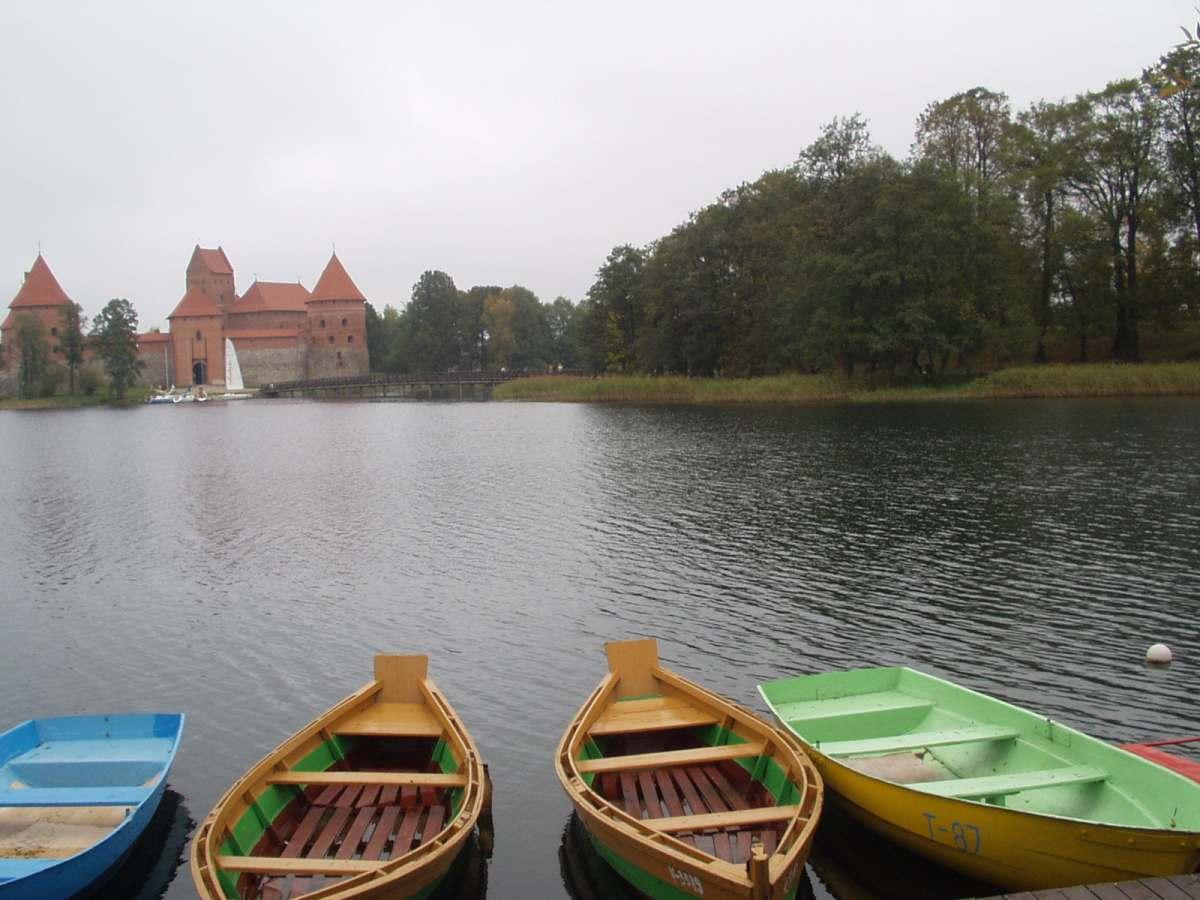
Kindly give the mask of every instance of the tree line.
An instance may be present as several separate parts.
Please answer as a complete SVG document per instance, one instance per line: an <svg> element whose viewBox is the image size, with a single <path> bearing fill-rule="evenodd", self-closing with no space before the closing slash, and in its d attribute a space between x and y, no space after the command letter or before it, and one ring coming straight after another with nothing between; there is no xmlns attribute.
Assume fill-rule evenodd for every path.
<svg viewBox="0 0 1200 900"><path fill-rule="evenodd" d="M862 115L835 118L791 164L726 192L663 237L643 247L624 244L612 249L583 300L543 303L527 289L480 286L461 292L444 272L425 272L404 309L368 310L368 339L373 367L385 371L566 367L602 371L751 376L837 367L846 372L935 372L1047 359L1052 345L1079 359L1141 360L1144 332L1167 333L1195 324L1200 311L1200 46L1189 40L1142 73L1073 98L1014 110L1006 94L979 86L929 104L918 117L910 155L899 160L874 144Z"/></svg>
<svg viewBox="0 0 1200 900"><path fill-rule="evenodd" d="M137 355L137 313L126 299L113 299L94 317L89 335L83 332L84 317L81 305L72 302L62 307L61 322L51 340L41 319L31 314L20 315L15 324L15 353L17 360L17 385L21 398L50 397L59 392L65 379L68 383L68 392L73 395L78 389L89 395L95 393L101 383L98 373L84 365L90 355L100 360L107 375L110 396L122 401L144 365Z"/></svg>

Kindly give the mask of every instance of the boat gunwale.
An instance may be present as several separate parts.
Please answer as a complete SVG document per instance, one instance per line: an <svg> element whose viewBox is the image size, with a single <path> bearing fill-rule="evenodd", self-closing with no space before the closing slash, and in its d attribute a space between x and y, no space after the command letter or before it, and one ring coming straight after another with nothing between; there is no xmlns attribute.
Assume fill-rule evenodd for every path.
<svg viewBox="0 0 1200 900"><path fill-rule="evenodd" d="M1179 829L1127 824L989 804L980 799L949 797L920 790L918 786L890 780L850 766L840 758L827 755L820 750L819 743L815 745L796 732L781 714L764 689L768 686L828 673L811 673L807 675L792 675L756 685L760 696L785 730L803 745L811 755L854 775L882 784L896 787L925 798L934 798L954 804L963 804L1016 815L1134 833L1145 836L1169 836L1175 838L1200 835L1200 827L1193 829ZM1106 742L1051 717L1041 717L1036 713L1008 701L907 666L887 666L835 671L843 673L856 672L890 672L907 673L920 679L926 679L979 699L997 704L1023 715L1043 719L1072 737L1108 751L1122 751L1121 747ZM1198 784L1180 773L1158 766L1166 773L1182 780L1194 791ZM1109 771L1104 784L1128 797L1113 781ZM1026 741L1036 736L1023 731L1013 740ZM1156 766L1153 762L1133 753L1128 753L1144 764ZM870 758L873 754L865 753L848 759ZM1141 805L1129 798L1140 809Z"/></svg>
<svg viewBox="0 0 1200 900"><path fill-rule="evenodd" d="M459 812L443 824L436 835L398 857L379 862L377 867L307 894L306 898L354 897L385 888L395 888L395 883L429 866L449 866L475 827L483 808L485 789L482 759L472 737L462 721L431 678L426 676L417 680L424 704L430 709L443 727L443 736L459 756L460 769L467 777L466 786L451 789L463 791ZM374 703L384 686L382 679L374 679L284 740L252 767L225 792L202 823L193 844L190 863L194 882L207 896L224 900L225 894L216 875L219 870L219 846L226 832L231 831L235 800L249 795L254 797L269 785L266 779L286 757L314 738L331 738L335 723Z"/></svg>
<svg viewBox="0 0 1200 900"><path fill-rule="evenodd" d="M601 822L649 852L666 858L661 861L702 873L706 879L721 881L725 890L743 893L753 888L746 865L740 865L723 860L652 826L653 820L635 818L588 785L579 769L577 756L588 739L589 729L613 703L620 677L611 671L606 673L569 723L555 751L555 769L560 782L580 812L585 808ZM689 702L696 701L719 712L718 720L734 734L731 724L740 724L765 744L761 757L770 758L773 747L789 761L786 774L800 793L799 808L809 811L791 816L775 850L768 857L769 882L772 887L801 861L797 857L811 844L823 804L823 784L818 771L805 754L802 744L784 729L776 729L746 709L657 664L649 671L659 682L681 693Z"/></svg>

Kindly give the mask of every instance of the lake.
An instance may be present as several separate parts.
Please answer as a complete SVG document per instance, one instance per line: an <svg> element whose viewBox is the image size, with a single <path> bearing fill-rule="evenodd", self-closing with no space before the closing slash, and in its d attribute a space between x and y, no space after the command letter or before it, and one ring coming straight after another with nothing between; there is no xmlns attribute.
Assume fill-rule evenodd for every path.
<svg viewBox="0 0 1200 900"><path fill-rule="evenodd" d="M0 726L35 716L126 710L185 710L187 729L152 845L130 864L144 897L194 897L183 851L191 830L235 778L290 733L369 679L375 651L428 652L432 675L459 711L489 762L495 786L495 854L486 868L486 893L493 898L584 896L589 865L568 827L570 807L553 774L552 751L571 715L605 671L604 640L654 634L669 667L759 711L756 683L786 674L865 665L909 664L1021 704L1113 741L1200 732L1196 692L1200 564L1200 402L1166 400L948 403L777 408L633 407L483 403L330 403L275 401L0 415ZM896 855L860 830L832 827L809 874L815 897L852 897L860 887L898 897L926 878L931 895L959 889L928 866L897 860L894 877L880 876ZM1143 652L1158 640L1176 649L1171 669L1147 669Z"/></svg>

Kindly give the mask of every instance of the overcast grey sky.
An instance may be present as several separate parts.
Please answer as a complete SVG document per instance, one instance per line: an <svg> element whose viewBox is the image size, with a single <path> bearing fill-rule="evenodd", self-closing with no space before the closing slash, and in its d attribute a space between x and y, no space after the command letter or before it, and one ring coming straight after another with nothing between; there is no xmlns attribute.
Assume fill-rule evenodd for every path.
<svg viewBox="0 0 1200 900"><path fill-rule="evenodd" d="M863 112L878 143L897 156L907 155L916 116L927 103L977 85L1009 93L1015 106L1075 94L1139 72L1181 37L1178 26L1197 19L1194 1L1014 0L998 3L839 0L835 2L501 3L225 2L0 2L0 107L5 125L0 149L0 302L7 305L41 245L66 292L93 314L112 296L133 300L144 326L161 325L184 291L184 270L193 245L223 245L235 268L239 293L253 280L300 280L311 289L333 245L372 303L403 305L424 269L445 269L459 285L523 283L547 302L560 294L579 300L613 245L652 241L729 187L791 162L832 116Z"/></svg>

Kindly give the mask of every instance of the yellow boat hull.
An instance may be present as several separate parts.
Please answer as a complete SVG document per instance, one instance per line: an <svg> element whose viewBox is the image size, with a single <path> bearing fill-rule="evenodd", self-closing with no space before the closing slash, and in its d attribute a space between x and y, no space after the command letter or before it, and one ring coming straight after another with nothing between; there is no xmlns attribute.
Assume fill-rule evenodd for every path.
<svg viewBox="0 0 1200 900"><path fill-rule="evenodd" d="M1200 837L1184 832L1116 826L1029 813L971 801L944 798L863 774L808 747L808 753L832 793L848 814L870 829L916 853L977 880L1011 890L1028 890L1164 876L1195 870L1200 864Z"/></svg>

